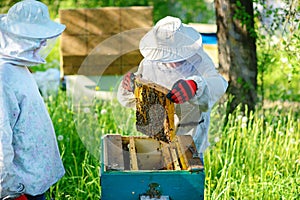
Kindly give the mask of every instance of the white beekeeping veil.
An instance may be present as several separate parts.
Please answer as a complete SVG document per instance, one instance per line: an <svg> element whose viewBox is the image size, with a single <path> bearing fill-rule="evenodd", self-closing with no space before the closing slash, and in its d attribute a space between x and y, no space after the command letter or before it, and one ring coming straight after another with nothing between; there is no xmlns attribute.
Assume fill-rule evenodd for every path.
<svg viewBox="0 0 300 200"><path fill-rule="evenodd" d="M15 4L9 9L8 13L0 16L0 58L2 62L11 62L17 64L22 64L30 66L42 63L45 63L45 59L53 47L58 36L62 33L66 26L56 22L55 22L50 19L48 9L46 5L38 1L32 0L25 0Z"/></svg>

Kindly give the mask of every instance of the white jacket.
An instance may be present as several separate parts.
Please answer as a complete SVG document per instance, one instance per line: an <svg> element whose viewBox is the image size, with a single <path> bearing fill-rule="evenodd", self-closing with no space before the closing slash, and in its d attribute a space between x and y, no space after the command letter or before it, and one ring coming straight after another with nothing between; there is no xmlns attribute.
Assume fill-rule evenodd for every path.
<svg viewBox="0 0 300 200"><path fill-rule="evenodd" d="M0 198L17 193L21 183L25 186L25 193L32 195L41 194L48 190L50 186L56 182L64 175L65 171L61 160L59 151L53 126L47 110L34 79L27 67L17 65L4 62L0 61Z"/></svg>
<svg viewBox="0 0 300 200"><path fill-rule="evenodd" d="M176 133L177 135L188 134L192 136L196 145L198 152L202 154L209 145L208 138L208 132L210 121L210 113L213 106L225 92L228 86L227 81L217 72L211 59L201 48L198 53L190 58L183 65L176 68L169 68L162 63L150 61L144 59L140 64L138 69L135 75L142 75L143 79L151 81L161 85L169 89L171 89L174 83L180 79L189 79L194 80L197 84L197 88L196 95L188 102L181 104L176 104L175 109L176 110L175 119L179 119L176 123L177 128ZM135 101L134 94L126 90L121 87L122 83L121 83L118 89L118 94L117 96L120 103L124 106L135 108Z"/></svg>

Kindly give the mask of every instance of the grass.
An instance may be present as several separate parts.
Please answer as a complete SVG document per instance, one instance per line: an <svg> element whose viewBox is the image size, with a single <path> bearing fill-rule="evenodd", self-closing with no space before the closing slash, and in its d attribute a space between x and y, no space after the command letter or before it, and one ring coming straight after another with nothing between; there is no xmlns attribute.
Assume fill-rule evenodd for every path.
<svg viewBox="0 0 300 200"><path fill-rule="evenodd" d="M299 123L300 122L293 110L288 112L273 108L273 110L269 110L267 114L263 117L259 112L251 113L245 116L241 116L239 111L232 115L224 130L222 139L212 148L206 153L206 171L207 175L206 190L207 199L298 199L300 194L300 157L298 151L300 146Z"/></svg>
<svg viewBox="0 0 300 200"><path fill-rule="evenodd" d="M300 136L299 132L300 126L299 114L297 110L279 107L265 110L263 115L261 108L254 112L240 112L238 108L229 118L228 123L224 124L224 105L215 106L212 116L211 129L211 139L212 146L205 152L205 166L206 178L205 193L206 199L236 199L284 199L288 200L299 199L300 189ZM57 199L68 200L89 199L93 200L101 198L99 150L101 135L108 133L130 134L134 128L130 122L133 118L134 113L109 102L99 101L90 107L81 109L71 108L66 95L63 91L59 91L57 98L50 97L46 102L57 133L58 143L66 170L66 175L48 191L48 198L53 197ZM123 120L125 116L130 116L126 126L118 126L117 112Z"/></svg>

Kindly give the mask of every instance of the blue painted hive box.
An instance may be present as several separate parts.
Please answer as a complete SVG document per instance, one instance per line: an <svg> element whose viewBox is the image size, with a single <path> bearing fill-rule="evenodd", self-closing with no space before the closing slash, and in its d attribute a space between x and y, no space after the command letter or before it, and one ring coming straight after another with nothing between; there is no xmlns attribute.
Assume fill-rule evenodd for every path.
<svg viewBox="0 0 300 200"><path fill-rule="evenodd" d="M202 163L197 155L192 137L188 135L177 136L169 143L145 136L141 137L135 136L123 136L116 134L102 136L102 145L101 188L101 200L193 200L199 200L204 199L204 189L205 175Z"/></svg>
<svg viewBox="0 0 300 200"><path fill-rule="evenodd" d="M175 110L174 105L166 96L169 90L155 83L145 80L140 77L136 77L135 82L136 116L136 129L146 136L123 136L115 134L105 135L102 139L101 194L101 200L201 200L204 196L204 186L205 176L202 164L197 152L193 139L190 135L176 135L176 128L174 122L174 116Z"/></svg>

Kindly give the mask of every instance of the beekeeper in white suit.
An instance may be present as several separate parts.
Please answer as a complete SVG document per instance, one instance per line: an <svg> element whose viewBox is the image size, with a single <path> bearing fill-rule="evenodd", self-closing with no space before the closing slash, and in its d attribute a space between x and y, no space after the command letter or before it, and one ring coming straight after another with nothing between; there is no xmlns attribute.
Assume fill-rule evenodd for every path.
<svg viewBox="0 0 300 200"><path fill-rule="evenodd" d="M192 136L201 159L203 160L203 154L205 150L209 145L208 138L208 132L210 121L210 113L213 106L226 91L228 84L226 80L218 73L211 59L203 50L201 35L194 29L182 23L180 19L175 17L167 16L156 23L156 25L141 39L139 47L141 53L144 57L139 66L137 72L133 73L130 72L125 75L120 85L118 92L118 99L121 104L128 107L135 107L135 100L133 92L134 86L133 81L135 76L140 75L145 79L161 85L169 89L168 98L175 103L176 132L176 135L187 134Z"/></svg>
<svg viewBox="0 0 300 200"><path fill-rule="evenodd" d="M65 172L59 151L53 126L45 105L34 79L27 67L35 65L45 63L45 58L51 49L51 44L64 30L65 26L50 20L47 6L38 1L32 0L26 0L17 3L9 9L8 13L0 16L0 199L37 200L44 200L46 191L63 176Z"/></svg>

